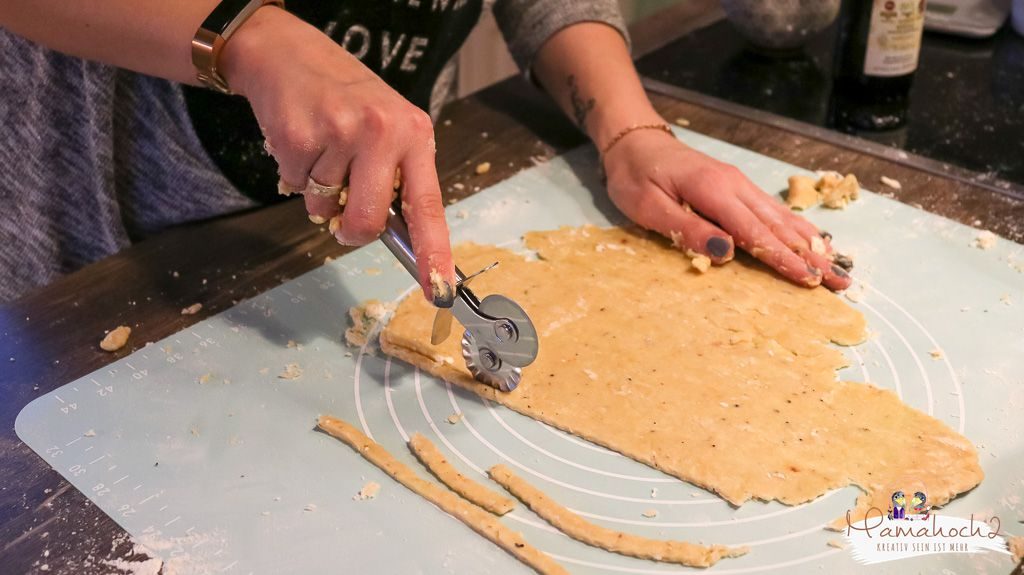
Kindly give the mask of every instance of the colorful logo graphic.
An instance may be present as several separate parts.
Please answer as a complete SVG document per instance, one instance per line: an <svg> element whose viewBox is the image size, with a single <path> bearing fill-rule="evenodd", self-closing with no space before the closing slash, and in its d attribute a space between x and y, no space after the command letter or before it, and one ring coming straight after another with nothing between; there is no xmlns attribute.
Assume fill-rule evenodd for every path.
<svg viewBox="0 0 1024 575"><path fill-rule="evenodd" d="M927 520L930 516L930 506L927 505L927 497L923 491L916 491L913 496L910 502L910 513L908 516L906 498L903 491L897 491L892 494L891 500L892 502L887 514L887 519L892 520L898 519L901 520Z"/></svg>
<svg viewBox="0 0 1024 575"><path fill-rule="evenodd" d="M984 520L975 518L973 514L968 518L941 515L931 510L925 490L916 490L909 498L904 490L897 490L892 493L889 506L885 513L876 508L871 508L862 519L854 522L848 512L845 536L854 558L864 564L870 564L931 554L976 553L987 551L1009 554L1006 541L1000 532L1001 526L999 518L994 516Z"/></svg>

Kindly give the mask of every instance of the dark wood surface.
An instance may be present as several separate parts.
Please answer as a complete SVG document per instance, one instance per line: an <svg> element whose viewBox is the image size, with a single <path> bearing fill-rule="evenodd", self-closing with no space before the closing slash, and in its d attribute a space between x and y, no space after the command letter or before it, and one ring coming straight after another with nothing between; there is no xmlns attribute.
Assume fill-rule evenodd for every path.
<svg viewBox="0 0 1024 575"><path fill-rule="evenodd" d="M178 228L90 266L0 310L0 573L42 572L86 574L111 572L102 561L128 557L132 547L119 527L16 438L13 427L15 416L32 399L162 338L322 264L325 257L346 253L320 227L307 223L301 202L294 200L260 210ZM655 94L652 99L668 120L685 117L691 129L797 165L856 173L864 182L876 182L882 174L902 181L903 191L893 193L898 199L961 222L983 226L1015 241L1024 241L1024 204L981 188L931 175L907 166L844 149L791 132ZM583 143L583 139L542 96L518 77L448 107L437 126L439 172L446 200L457 200L532 165L531 156L551 156ZM122 323L133 327L130 345L116 354L105 353L97 346L105 331ZM179 310L197 301L205 306L198 315L184 317ZM485 175L474 175L473 166L488 160L493 169Z"/></svg>

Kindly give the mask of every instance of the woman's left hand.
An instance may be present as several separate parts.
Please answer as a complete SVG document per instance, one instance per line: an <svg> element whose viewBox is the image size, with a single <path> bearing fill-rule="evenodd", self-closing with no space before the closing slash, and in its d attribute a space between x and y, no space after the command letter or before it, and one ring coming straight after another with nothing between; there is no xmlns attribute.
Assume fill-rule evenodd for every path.
<svg viewBox="0 0 1024 575"><path fill-rule="evenodd" d="M616 143L603 159L609 196L622 212L642 227L656 231L671 239L678 248L706 255L717 265L733 259L735 244L798 285L813 287L822 284L833 290L847 289L852 280L843 269L833 263L833 254L828 234L822 234L815 226L757 187L737 167L718 161L687 146L672 136L659 130L644 129L631 132Z"/></svg>

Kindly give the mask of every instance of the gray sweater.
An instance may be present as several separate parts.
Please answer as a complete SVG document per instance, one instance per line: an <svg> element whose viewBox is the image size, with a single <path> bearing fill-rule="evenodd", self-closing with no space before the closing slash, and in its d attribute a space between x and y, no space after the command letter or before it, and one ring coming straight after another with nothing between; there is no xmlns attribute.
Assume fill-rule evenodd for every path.
<svg viewBox="0 0 1024 575"><path fill-rule="evenodd" d="M229 177L236 166L222 157L225 150L262 149L262 142L238 139L246 130L202 130L209 123L193 120L212 109L227 117L218 100L190 94L188 104L181 85L56 53L0 27L0 124L0 201L0 303L12 301L31 288L42 285L168 227L258 206L266 195L259 182L240 182ZM288 7L324 30L414 102L435 114L453 93L454 55L479 17L483 0L405 0L385 3L374 0L334 2L293 0ZM527 71L537 50L554 33L576 22L603 21L627 36L615 1L574 2L570 0L495 0L492 9L516 62Z"/></svg>

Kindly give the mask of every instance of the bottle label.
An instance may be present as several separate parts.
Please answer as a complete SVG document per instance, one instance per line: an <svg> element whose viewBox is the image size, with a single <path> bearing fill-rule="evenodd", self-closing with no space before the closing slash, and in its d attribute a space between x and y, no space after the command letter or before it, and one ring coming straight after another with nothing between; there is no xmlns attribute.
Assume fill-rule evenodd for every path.
<svg viewBox="0 0 1024 575"><path fill-rule="evenodd" d="M865 75L885 77L903 76L914 72L917 67L924 25L925 0L874 0L873 4L863 71Z"/></svg>

